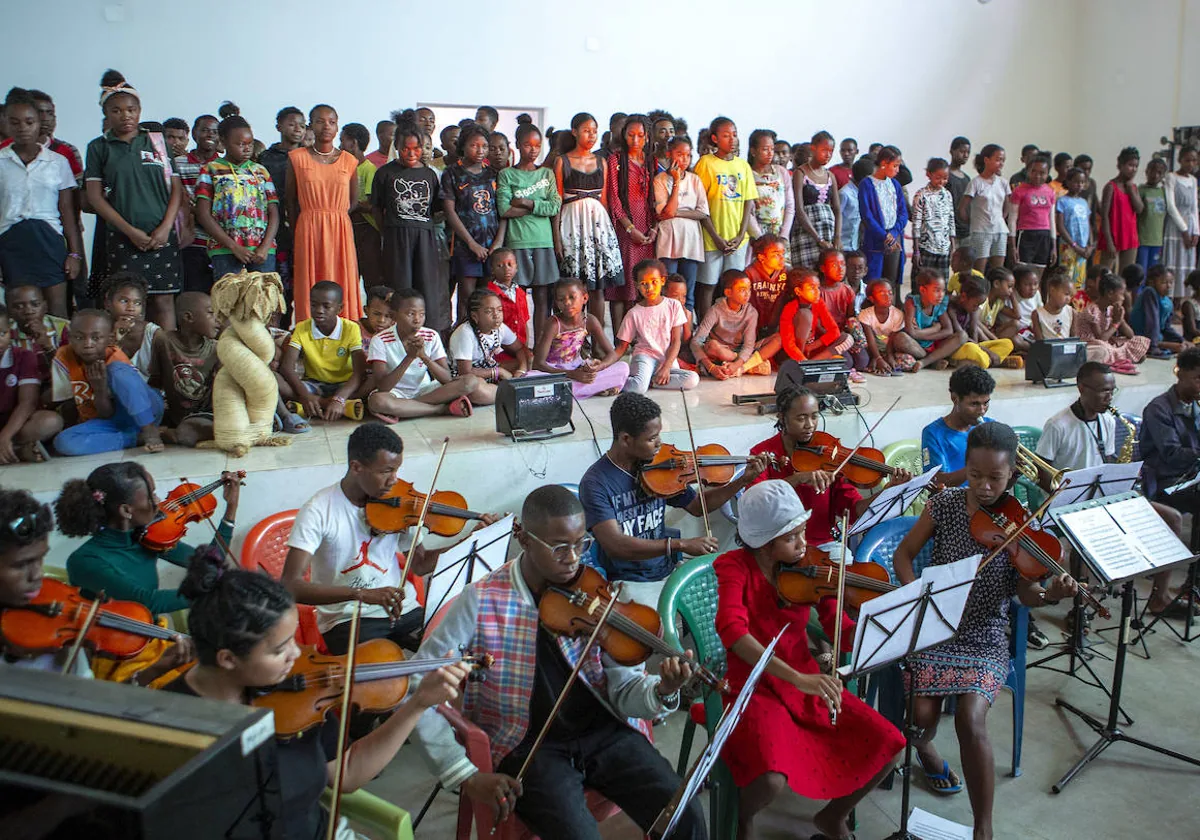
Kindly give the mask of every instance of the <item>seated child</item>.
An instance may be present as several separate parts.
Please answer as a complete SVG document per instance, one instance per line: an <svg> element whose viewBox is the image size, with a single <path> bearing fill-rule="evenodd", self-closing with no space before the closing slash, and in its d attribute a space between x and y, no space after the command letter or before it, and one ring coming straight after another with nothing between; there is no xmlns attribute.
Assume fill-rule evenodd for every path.
<svg viewBox="0 0 1200 840"><path fill-rule="evenodd" d="M310 318L297 324L283 353L277 374L281 398L289 401L290 410L305 417L331 421L343 417L361 421L364 413L363 399L369 392L365 390L366 373L360 328L358 322L339 317L343 304L343 292L339 285L331 281L319 281L310 290ZM295 374L297 357L303 359L304 375L302 379Z"/></svg>
<svg viewBox="0 0 1200 840"><path fill-rule="evenodd" d="M53 411L40 409L42 388L38 368L38 355L34 350L13 346L13 327L6 307L0 303L0 464L12 464L18 462L41 462L50 459L44 443L54 438L62 429L62 418ZM33 286L12 289L35 288L39 287Z"/></svg>
<svg viewBox="0 0 1200 840"><path fill-rule="evenodd" d="M651 387L691 390L700 382L696 372L680 369L677 360L682 343L683 330L688 321L687 311L680 301L661 295L667 273L662 261L647 258L635 266L631 275L639 294L639 301L628 310L617 331L615 349L606 361L618 360L633 346L629 377L623 390L643 394Z"/></svg>
<svg viewBox="0 0 1200 840"><path fill-rule="evenodd" d="M1133 263L1120 269L1119 274L1124 281L1126 290L1125 297L1126 312L1132 314L1135 301L1141 293L1146 284L1146 272L1138 263Z"/></svg>
<svg viewBox="0 0 1200 840"><path fill-rule="evenodd" d="M858 371L866 367L869 359L863 332L854 316L856 311L854 290L845 281L847 266L842 253L835 249L826 249L821 252L819 265L822 276L821 297L842 332L852 336L854 341L845 354L852 364L849 380L860 383L866 380Z"/></svg>
<svg viewBox="0 0 1200 840"><path fill-rule="evenodd" d="M573 395L578 399L594 396L614 396L620 392L629 377L629 364L617 359L600 321L586 310L589 294L582 280L567 277L557 283L554 291L555 311L544 327L534 351L533 370L548 373L565 373L572 381ZM590 345L589 356L585 360L583 352L585 341Z"/></svg>
<svg viewBox="0 0 1200 840"><path fill-rule="evenodd" d="M845 268L846 274L845 281L855 293L855 303L853 311L858 312L865 303L867 296L863 284L867 271L867 264L865 255L859 250L844 252Z"/></svg>
<svg viewBox="0 0 1200 840"><path fill-rule="evenodd" d="M1032 329L1033 314L1044 304L1040 289L1040 280L1034 269L1028 266L1019 265L1013 270L1014 282L1014 292L1000 313L1004 319L997 335L1012 339L1017 350L1024 351L1035 339Z"/></svg>
<svg viewBox="0 0 1200 840"><path fill-rule="evenodd" d="M1045 273L1043 282L1046 290L1045 303L1037 309L1032 320L1032 328L1036 340L1040 341L1073 337L1076 333L1074 323L1074 310L1069 304L1074 289L1067 268L1057 267Z"/></svg>
<svg viewBox="0 0 1200 840"><path fill-rule="evenodd" d="M743 373L770 375L772 366L755 351L757 328L757 312L750 305L750 281L743 270L729 269L723 272L719 281L723 297L710 307L691 342L691 348L700 370L721 381L739 376Z"/></svg>
<svg viewBox="0 0 1200 840"><path fill-rule="evenodd" d="M368 351L370 343L374 336L389 328L394 323L391 312L390 301L393 291L391 287L382 285L373 286L367 290L364 305L364 315L358 321L362 343L362 347L364 354Z"/></svg>
<svg viewBox="0 0 1200 840"><path fill-rule="evenodd" d="M65 319L49 314L46 298L41 288L35 285L24 285L7 289L7 305L11 323L12 346L34 352L37 358L39 378L44 393L43 404L50 405L48 391L50 386L52 362L57 349L68 342L69 322Z"/></svg>
<svg viewBox="0 0 1200 840"><path fill-rule="evenodd" d="M1189 296L1183 299L1181 306L1182 325L1185 341L1196 343L1200 336L1200 271L1191 271L1185 281L1185 285L1189 291Z"/></svg>
<svg viewBox="0 0 1200 840"><path fill-rule="evenodd" d="M849 349L853 342L852 336L843 334L821 298L819 274L812 268L795 268L787 275L793 298L785 304L780 315L780 336L783 349L791 359L798 361L809 359L829 359L836 358Z"/></svg>
<svg viewBox="0 0 1200 840"><path fill-rule="evenodd" d="M677 363L681 369L689 371L696 371L697 367L691 346L693 331L693 310L688 308L687 297L688 284L686 278L681 274L676 273L668 275L663 292L663 296L677 301L685 308L686 319L683 328L680 353Z"/></svg>
<svg viewBox="0 0 1200 840"><path fill-rule="evenodd" d="M1011 271L1003 266L998 266L988 270L986 277L982 280L974 278L979 285L987 289L987 298L979 307L978 325L987 332L980 335L990 335L992 339L1007 339L1013 343L1012 367L1021 368L1024 363L1020 354L1024 352L1020 347L1029 345L1024 341L1020 346L1014 339L1016 328L1014 321L1006 330L1002 313L1010 298L1015 287L1015 280Z"/></svg>
<svg viewBox="0 0 1200 840"><path fill-rule="evenodd" d="M454 379L447 365L446 356L439 333L424 326L426 310L424 298L419 291L410 288L394 291L390 303L395 324L373 337L366 359L372 365L376 388L367 399L371 413L386 423L397 423L399 419L444 414L466 417L472 414L471 397L484 381L471 376Z"/></svg>
<svg viewBox="0 0 1200 840"><path fill-rule="evenodd" d="M155 336L159 330L159 324L145 320L145 309L148 287L143 278L131 272L117 272L109 276L103 291L104 308L111 314L114 325L114 341L145 380L149 381Z"/></svg>
<svg viewBox="0 0 1200 840"><path fill-rule="evenodd" d="M1106 364L1116 373L1131 375L1137 374L1136 364L1144 359L1150 347L1150 338L1136 335L1125 319L1125 284L1121 277L1106 271L1098 274L1098 282L1096 294L1083 309L1076 311L1075 322L1077 335L1088 342L1088 359Z"/></svg>
<svg viewBox="0 0 1200 840"><path fill-rule="evenodd" d="M274 425L276 430L281 430L289 434L303 434L311 430L308 421L300 415L289 410L281 394L277 399ZM275 347L274 356L269 368L276 374L277 385L279 380L278 372L284 349L287 347L291 335L290 331L279 327L282 315L276 311L269 318L267 328ZM303 360L297 355L292 368L297 378L303 378L304 374Z"/></svg>
<svg viewBox="0 0 1200 840"><path fill-rule="evenodd" d="M1087 267L1083 286L1075 294L1072 300L1073 307L1077 310L1083 310L1090 303L1096 300L1099 293L1100 278L1107 273L1111 273L1107 267L1093 263ZM1126 306L1131 306L1131 300Z"/></svg>
<svg viewBox="0 0 1200 840"><path fill-rule="evenodd" d="M1183 349L1184 338L1170 323L1173 310L1171 295L1174 284L1174 274L1163 264L1155 264L1146 273L1146 283L1138 294L1129 317L1129 323L1136 334L1148 338L1150 342L1149 356L1156 358L1167 358Z"/></svg>
<svg viewBox="0 0 1200 840"><path fill-rule="evenodd" d="M989 301L989 289L986 285L987 281L971 274L964 277L957 297L951 300L949 310L952 320L965 333L966 341L951 357L952 362L965 361L975 364L984 369L995 366L1010 368L1023 368L1025 362L1018 356L1011 356L1014 346L1011 340L997 337L982 321L982 315L985 304Z"/></svg>
<svg viewBox="0 0 1200 840"><path fill-rule="evenodd" d="M921 269L914 280L918 293L908 295L905 302L905 334L897 338L897 347L917 359L920 366L941 370L948 366L950 357L962 346L967 336L953 321L949 315L945 281L936 269Z"/></svg>
<svg viewBox="0 0 1200 840"><path fill-rule="evenodd" d="M212 387L217 366L216 343L218 325L209 295L199 292L185 292L177 296L175 303L177 330L160 330L156 338L151 368L150 385L162 390L165 401L162 436L166 442L188 447L213 438Z"/></svg>
<svg viewBox="0 0 1200 840"><path fill-rule="evenodd" d="M785 269L788 255L788 243L785 238L766 234L752 243L753 258L745 269L751 285L751 296L750 305L757 311L758 333L758 349L764 359L773 359L782 347L779 331L780 313L787 301L788 277Z"/></svg>
<svg viewBox="0 0 1200 840"><path fill-rule="evenodd" d="M947 283L947 289L950 294L957 294L961 286L962 280L968 275L973 275L984 279L984 274L974 268L976 257L974 249L968 245L964 245L957 248L951 255L951 273Z"/></svg>
<svg viewBox="0 0 1200 840"><path fill-rule="evenodd" d="M75 422L55 436L54 447L62 455L84 455L119 450L135 446L140 438L148 453L161 452L164 447L158 428L164 409L161 396L150 388L122 351L113 343L113 323L111 315L105 310L85 309L77 312L70 323L69 342L56 352L52 372L52 400L61 407L65 420L73 413Z"/></svg>
<svg viewBox="0 0 1200 840"><path fill-rule="evenodd" d="M921 367L912 355L896 349L897 336L904 336L904 312L893 305L893 285L885 278L875 278L866 284L867 305L860 310L858 320L864 331L870 361L867 371L882 376L899 376L906 372L915 372Z"/></svg>
<svg viewBox="0 0 1200 840"><path fill-rule="evenodd" d="M489 405L495 403L496 383L503 380L523 376L529 369L531 353L504 322L502 300L498 294L485 288L473 291L468 300L466 318L453 330L449 342L449 355L452 361L452 367L458 377L473 375L484 381L470 398L474 405ZM509 356L508 360L499 360L498 356L503 349Z"/></svg>
<svg viewBox="0 0 1200 840"><path fill-rule="evenodd" d="M530 316L528 291L516 282L517 272L517 261L514 252L508 248L496 248L488 259L490 275L487 288L499 295L504 309L504 323L522 344L528 345Z"/></svg>

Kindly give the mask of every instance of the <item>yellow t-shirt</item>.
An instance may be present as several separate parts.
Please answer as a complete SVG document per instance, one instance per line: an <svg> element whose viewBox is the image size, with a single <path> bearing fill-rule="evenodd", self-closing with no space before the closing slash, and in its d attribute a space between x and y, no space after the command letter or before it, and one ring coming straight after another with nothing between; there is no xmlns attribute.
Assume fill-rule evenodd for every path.
<svg viewBox="0 0 1200 840"><path fill-rule="evenodd" d="M700 158L695 167L694 171L704 185L708 200L710 215L715 229L720 236L728 241L733 239L741 228L745 202L758 199L758 194L751 167L745 159L737 158L727 161L711 153ZM704 232L704 246L706 251L715 251L716 247L709 234Z"/></svg>
<svg viewBox="0 0 1200 840"><path fill-rule="evenodd" d="M960 273L957 272L951 275L947 283L947 291L952 294L957 294L961 288L961 280ZM984 274L972 268L971 274L982 279L986 279Z"/></svg>
<svg viewBox="0 0 1200 840"><path fill-rule="evenodd" d="M322 335L310 318L298 323L288 343L302 352L305 379L328 383L341 383L350 379L353 374L352 352L363 352L360 325L354 321L339 317L338 324L330 335Z"/></svg>

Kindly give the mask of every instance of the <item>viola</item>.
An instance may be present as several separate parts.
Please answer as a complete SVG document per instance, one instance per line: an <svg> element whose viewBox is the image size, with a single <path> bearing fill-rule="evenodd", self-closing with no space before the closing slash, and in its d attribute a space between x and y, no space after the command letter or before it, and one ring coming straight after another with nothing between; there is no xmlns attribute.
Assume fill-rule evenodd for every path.
<svg viewBox="0 0 1200 840"><path fill-rule="evenodd" d="M376 531L382 533L394 533L403 531L417 524L428 494L416 491L412 483L398 480L382 498L369 500L365 508L365 514L369 525ZM445 537L452 537L461 533L468 520L481 520L484 514L466 509L466 499L456 492L440 490L432 493L423 525L432 533Z"/></svg>
<svg viewBox="0 0 1200 840"><path fill-rule="evenodd" d="M45 578L37 596L25 606L7 608L0 612L0 635L6 648L25 656L55 652L75 642L84 629L93 601L82 596L79 589L54 579ZM151 611L143 605L136 602L101 600L93 622L84 639L84 644L96 654L116 659L126 659L139 655L151 639L177 641L187 636L153 624Z"/></svg>
<svg viewBox="0 0 1200 840"><path fill-rule="evenodd" d="M889 478L897 472L897 468L887 465L880 450L861 446L855 451L843 445L839 439L826 432L816 431L808 443L796 446L791 457L792 468L799 472L822 471L833 471L841 467L841 474L851 483L859 487L867 488L877 486L884 478Z"/></svg>
<svg viewBox="0 0 1200 840"><path fill-rule="evenodd" d="M837 597L839 585L839 566L831 560L828 553L810 545L803 559L793 564L783 564L777 569L776 587L781 597L791 604L812 605L827 597ZM844 603L857 609L865 602L897 588L884 567L874 562L861 561L848 563L844 566Z"/></svg>
<svg viewBox="0 0 1200 840"><path fill-rule="evenodd" d="M593 567L581 565L575 579L563 586L549 586L539 602L539 621L549 632L570 637L589 636L595 628L596 622L615 595L611 585ZM596 641L611 659L626 667L644 663L654 652L668 657L679 657L683 654L661 639L662 620L657 611L646 605L618 602L614 604L607 620ZM721 693L728 692L728 683L701 665L691 662L693 672L710 688Z"/></svg>
<svg viewBox="0 0 1200 840"><path fill-rule="evenodd" d="M182 541L190 524L211 518L216 509L215 492L226 484L226 479L222 477L207 485L202 486L184 481L174 488L159 505L159 517L147 527L141 539L141 544L152 551L159 552L169 551ZM243 481L247 473L243 470L236 473L237 481Z"/></svg>
<svg viewBox="0 0 1200 840"><path fill-rule="evenodd" d="M723 485L733 480L738 466L746 464L751 458L747 456L732 456L726 448L719 444L707 444L695 448L694 452L680 449L670 444L663 444L652 460L640 467L641 483L648 494L663 498L669 498L680 494L692 484L711 485ZM697 465L700 475L696 475Z"/></svg>
<svg viewBox="0 0 1200 840"><path fill-rule="evenodd" d="M251 701L253 706L273 709L277 737L283 740L295 738L321 724L330 712L339 710L345 685L346 655L321 654L312 646L303 646L289 676L282 683L262 689ZM358 713L385 714L399 706L408 692L409 677L461 662L469 663L475 673L490 668L494 661L493 656L464 653L459 656L420 660L406 660L402 649L389 639L381 638L362 643L355 648L354 681L350 696L350 706Z"/></svg>
<svg viewBox="0 0 1200 840"><path fill-rule="evenodd" d="M1061 576L1069 573L1061 564L1063 549L1059 540L1048 532L1026 528L1007 548L1011 562L1026 580L1039 580L1049 575ZM1026 525L1032 516L1014 496L1006 494L991 507L981 507L972 517L970 523L970 536L983 545L992 547L1001 545L1014 530ZM1080 586L1079 593L1104 618L1111 618L1111 613L1088 591Z"/></svg>

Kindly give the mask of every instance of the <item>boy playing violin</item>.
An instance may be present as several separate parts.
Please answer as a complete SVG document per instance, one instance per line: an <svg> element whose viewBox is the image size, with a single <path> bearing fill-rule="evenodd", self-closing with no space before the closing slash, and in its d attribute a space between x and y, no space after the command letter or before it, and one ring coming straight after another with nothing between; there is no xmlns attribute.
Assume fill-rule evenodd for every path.
<svg viewBox="0 0 1200 840"><path fill-rule="evenodd" d="M413 741L446 789L458 789L489 813L486 825L475 826L480 837L514 813L543 840L600 840L599 829L585 802L585 787L597 791L623 809L643 830L649 829L681 783L669 763L644 736L646 721L678 709L680 687L691 678L691 667L682 656L662 660L659 677L647 674L643 666L621 667L594 646L521 781L516 779L583 649L587 639L556 637L539 623L539 601L548 586L569 587L578 575L580 563L590 547L583 506L569 489L554 485L537 488L524 501L518 538L523 552L520 557L470 585L451 604L443 620L428 634L414 660L437 658L462 646L495 654L495 662L485 681L466 684L462 714L487 732L496 773L483 773L472 764L445 718L433 708L421 715ZM703 840L706 836L703 813L697 800L690 801L673 836L682 840Z"/></svg>

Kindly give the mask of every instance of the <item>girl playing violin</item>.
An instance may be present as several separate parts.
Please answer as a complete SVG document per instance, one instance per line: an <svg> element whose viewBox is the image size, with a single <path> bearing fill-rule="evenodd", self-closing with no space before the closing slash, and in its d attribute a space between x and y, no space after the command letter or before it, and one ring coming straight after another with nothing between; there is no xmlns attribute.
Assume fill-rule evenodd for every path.
<svg viewBox="0 0 1200 840"><path fill-rule="evenodd" d="M195 554L179 592L192 603L189 625L197 650L198 664L163 688L167 691L245 705L251 689L273 686L286 679L301 652L294 639L299 619L291 596L282 584L263 574L225 566L221 553L210 547ZM328 814L320 807L320 797L336 771L337 724L326 723L316 730L277 744L283 837L289 840L314 840L325 836ZM425 709L458 698L458 686L468 671L458 664L427 674L413 694L383 724L348 748L342 791L351 792L375 777L395 756ZM343 824L335 837L346 838L356 836Z"/></svg>
<svg viewBox="0 0 1200 840"><path fill-rule="evenodd" d="M973 812L975 840L991 840L994 791L994 759L986 725L987 713L998 690L1004 685L1009 665L1008 618L1010 601L1014 596L1032 608L1074 596L1078 585L1067 575L1052 578L1045 587L1020 576L1005 550L978 571L955 639L914 656L911 678L915 680L914 723L924 734L915 744L927 779L935 793L952 794L963 789L960 780L933 745L943 697L957 696L956 726L965 776ZM932 565L947 564L989 550L971 536L971 519L976 512L999 502L1015 481L1018 437L1009 426L997 422L975 426L968 436L966 454L966 487L944 490L932 497L916 523L894 553L894 569L902 584L913 581L917 576L913 561L926 543L933 539Z"/></svg>
<svg viewBox="0 0 1200 840"><path fill-rule="evenodd" d="M837 677L822 674L809 652L806 630L811 606L783 604L775 588L779 567L802 561L806 550L805 527L811 515L787 482L770 479L752 486L741 496L737 536L744 547L721 555L714 563L718 584L717 630L728 651L729 698L736 697L768 642L787 627L763 676L721 755L739 788L738 840L750 840L754 817L788 786L803 797L831 800L813 817L820 840L852 837L846 820L852 809L892 771L904 737L878 713L844 690ZM823 626L832 638L835 620L852 629L845 615L837 615L836 599L824 598L816 606ZM843 650L850 650L854 631L843 631ZM830 711L837 710L837 725L831 724Z"/></svg>

